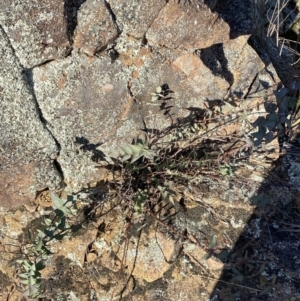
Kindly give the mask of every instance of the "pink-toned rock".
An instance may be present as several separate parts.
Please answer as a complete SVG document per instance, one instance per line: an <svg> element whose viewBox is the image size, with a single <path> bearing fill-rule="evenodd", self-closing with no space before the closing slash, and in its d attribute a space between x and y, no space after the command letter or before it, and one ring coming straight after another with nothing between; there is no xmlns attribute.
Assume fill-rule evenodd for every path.
<svg viewBox="0 0 300 301"><path fill-rule="evenodd" d="M97 233L97 229L93 228L94 229L82 230L84 235L72 235L72 237L68 239L64 239L59 243L53 243L51 247L55 254L56 255L52 257L54 261L56 257L62 256L71 260L73 265L77 265L81 267L84 265L85 256L83 255L86 253L86 249L91 242L95 239Z"/></svg>
<svg viewBox="0 0 300 301"><path fill-rule="evenodd" d="M143 279L148 282L152 282L162 277L165 272L169 270L172 265L167 262L171 257L174 251L175 245L175 241L172 240L162 239L162 234L157 232L153 229L147 231L142 231L140 238L132 236L129 239L129 243L128 248L126 254L126 259L125 265L128 266L128 270L132 271L132 275L138 279ZM121 252L117 255L121 255L124 250L124 243L120 247Z"/></svg>
<svg viewBox="0 0 300 301"><path fill-rule="evenodd" d="M225 79L221 77L215 76L209 68L202 62L198 56L192 53L187 53L179 57L171 64L176 67L186 74L187 78L186 80L190 82L194 86L196 91L204 97L209 99L222 98L226 92L229 87L229 83Z"/></svg>
<svg viewBox="0 0 300 301"><path fill-rule="evenodd" d="M245 96L255 77L264 68L264 64L262 61L253 49L248 43L249 36L242 36L228 41L222 44L217 44L210 47L199 50L197 53L205 67L201 66L202 71L198 71L201 75L199 81L204 87L208 79L208 85L212 84L217 88L213 83L222 81L220 80L226 80L230 86L232 94L236 97L240 99ZM191 65L188 59L185 65L183 59L181 59L181 65L175 61L179 67L187 72L187 68ZM209 70L210 77L207 76L207 72L204 70ZM213 89L212 92L217 95L218 92ZM223 89L220 85L219 88Z"/></svg>
<svg viewBox="0 0 300 301"><path fill-rule="evenodd" d="M35 192L29 188L35 184L34 171L34 164L22 164L10 168L0 173L0 207L4 207L6 210L9 209L18 207L23 204L27 204L35 199Z"/></svg>
<svg viewBox="0 0 300 301"><path fill-rule="evenodd" d="M229 40L229 35L230 29L227 23L220 19L217 14L213 14L208 7L204 6L200 7L194 3L189 5L180 5L173 1L169 1L167 5L161 10L157 18L156 18L147 32L146 37L150 44L157 46L164 46L168 48L195 49L205 48L217 43L223 43Z"/></svg>

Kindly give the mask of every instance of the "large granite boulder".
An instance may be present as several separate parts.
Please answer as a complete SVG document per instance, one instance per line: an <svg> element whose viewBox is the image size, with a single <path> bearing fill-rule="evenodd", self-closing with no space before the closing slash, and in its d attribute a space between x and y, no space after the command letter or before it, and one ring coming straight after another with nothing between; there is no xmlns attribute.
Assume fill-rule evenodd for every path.
<svg viewBox="0 0 300 301"><path fill-rule="evenodd" d="M11 1L6 5L0 4L3 12L0 16L0 23L3 28L1 43L5 58L9 53L9 59L2 59L1 81L7 85L3 104L1 129L3 137L20 135L35 143L16 143L19 151L10 151L14 156L8 156L7 139L3 139L4 156L0 159L7 165L23 153L30 162L35 160L40 166L38 174L39 186L34 179L29 186L37 190L46 188L59 189L63 184L69 192L81 190L91 181L97 181L100 176L96 165L120 145L130 142L134 137L141 135L145 124L152 129L162 129L172 122L156 103L151 102L151 95L158 86L166 86L173 92L167 106L173 119L188 116L190 108L206 108L209 101L222 100L230 92L240 98L245 96L251 83L264 66L258 55L248 44L249 35L242 35L236 39L230 39L230 27L218 14L210 10L218 7L217 1L123 1L119 0L105 1L61 1L57 0L46 7L35 1L16 5L15 1ZM22 123L13 120L27 114L28 118ZM31 8L20 17L26 5ZM30 113L25 113L29 105L33 106ZM38 155L42 146L43 161ZM9 183L3 180L3 187Z"/></svg>

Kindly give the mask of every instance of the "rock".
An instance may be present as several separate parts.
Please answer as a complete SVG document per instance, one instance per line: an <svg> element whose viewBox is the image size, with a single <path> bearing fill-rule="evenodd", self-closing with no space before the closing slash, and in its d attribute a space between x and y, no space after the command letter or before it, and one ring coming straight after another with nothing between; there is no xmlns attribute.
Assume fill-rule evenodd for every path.
<svg viewBox="0 0 300 301"><path fill-rule="evenodd" d="M84 55L74 54L64 60L50 63L34 69L33 76L37 100L45 118L51 127L52 132L61 146L61 150L58 160L64 173L64 181L73 189L78 190L89 183L97 173L92 157L93 153L97 159L104 159L104 154L96 148L104 143L109 143L110 147L114 148L119 144L117 132L118 128L126 117L126 113L132 105L133 101L127 89L127 74L123 71L120 61L111 64L109 57L93 58ZM87 152L88 147L92 147L92 152ZM129 142L131 138L123 136ZM131 133L134 134L134 128Z"/></svg>
<svg viewBox="0 0 300 301"><path fill-rule="evenodd" d="M162 46L174 49L179 48L189 50L194 50L208 47L214 44L225 42L229 40L229 27L226 23L219 19L217 14L213 14L208 7L193 3L190 5L179 5L174 1L169 1L156 18L147 32L146 37L150 45L158 46Z"/></svg>
<svg viewBox="0 0 300 301"><path fill-rule="evenodd" d="M237 98L242 99L246 94L254 78L264 67L262 60L257 55L253 49L248 44L248 36L240 36L240 37L229 41L223 44L217 44L207 48L196 51L201 59L205 69L210 69L211 79L207 78L206 82L210 85L214 81L216 82L227 81L227 89L224 83L222 87L219 83L218 87L222 92L218 91L217 87L212 86L213 93L223 93L223 98L230 85L231 93ZM202 67L198 72L203 72L206 76L208 71L204 72ZM204 79L202 75L201 80Z"/></svg>
<svg viewBox="0 0 300 301"><path fill-rule="evenodd" d="M96 52L101 51L110 43L114 41L118 35L117 28L114 23L111 15L104 0L100 1L86 1L81 7L78 13L78 22L75 33L74 42L74 48L77 48L91 56L95 54Z"/></svg>
<svg viewBox="0 0 300 301"><path fill-rule="evenodd" d="M203 98L208 100L221 99L225 96L230 86L230 84L223 77L219 76L215 76L214 71L211 66L207 67L205 64L196 54L188 53L179 57L171 64L176 67L187 75L186 81L188 81L190 85L195 87L196 92L198 92Z"/></svg>
<svg viewBox="0 0 300 301"><path fill-rule="evenodd" d="M173 119L185 117L191 112L187 108L194 107L203 107L206 94L208 93L195 85L195 80L188 76L174 65L172 65L158 52L153 52L151 58L146 58L144 63L141 67L137 69L138 75L131 80L131 91L134 96L139 107L139 111L141 115L145 120L146 124L149 129L156 129L161 130L171 124L171 120L166 112L170 113ZM158 86L161 86L170 89L169 99L162 105L163 101L151 101L151 97L150 93L154 93ZM129 111L128 118L133 118L133 114Z"/></svg>
<svg viewBox="0 0 300 301"><path fill-rule="evenodd" d="M31 3L32 14L26 14L24 20L30 30L37 33L39 28L43 29L43 34L56 42L55 49L47 44L45 50L49 55L45 56L36 45L36 40L41 38L36 34L29 37L15 40L8 35L24 67L38 65L26 73L32 87L30 91L40 110L39 114L55 139L59 153L57 159L68 191L78 191L92 181L96 182L101 177L95 165L120 145L130 143L133 138L142 135L141 131L144 127L143 120L148 128L160 130L173 123L168 114L174 119L188 116L191 108L204 108L205 101L210 100L221 99L227 94L229 87L233 86L233 92L242 97L252 80L260 69L262 64L247 45L247 36L229 42L229 27L203 3L170 1L166 4L162 1L156 1L154 6L148 2L138 3L134 1L86 1L83 5L81 0L70 2L65 8L66 18L63 18L61 3L57 2L55 18L42 18L41 9L36 2ZM52 155L51 159L40 164L48 167L34 177L42 178L47 176L47 180L39 180L39 189L59 187L59 174L51 166L56 156ZM151 95L159 85L168 87L172 92L168 101L164 104L151 102ZM113 43L116 54L114 60L101 51ZM74 40L74 51L63 60L63 50ZM0 20L6 26L8 20L13 20L16 16L5 13ZM21 53L16 45L23 45L25 52ZM215 6L215 0L209 3L211 8ZM195 55L191 52L200 48ZM34 52L39 55L31 57ZM77 22L73 19L78 15ZM35 178L30 183L35 184ZM49 6L49 13L53 11Z"/></svg>
<svg viewBox="0 0 300 301"><path fill-rule="evenodd" d="M140 237L130 236L130 245L127 251L126 262L129 271L132 271L132 275L138 279L142 279L148 282L152 282L162 277L165 272L168 271L172 264L167 262L170 260L174 251L175 245L175 241L171 240L166 240L165 237L162 237L162 233L157 232L156 233L154 229L150 229L148 233L143 230ZM123 252L124 248L124 244L122 244L121 249Z"/></svg>
<svg viewBox="0 0 300 301"><path fill-rule="evenodd" d="M232 73L233 77L232 79L234 80L231 87L231 92L237 97L241 99L245 96L247 92L253 81L259 72L263 70L265 66L263 62L256 53L253 49L248 43L248 36L241 36L241 37L231 40L223 46L224 48L224 56L227 60L228 70L223 70L225 75L228 71ZM216 50L215 53L219 53Z"/></svg>
<svg viewBox="0 0 300 301"><path fill-rule="evenodd" d="M10 293L9 289L12 283L8 276L0 270L0 278L1 296L5 298L10 298ZM10 299L14 301L17 300L14 295L14 299ZM18 297L20 297L19 295Z"/></svg>
<svg viewBox="0 0 300 301"><path fill-rule="evenodd" d="M216 12L223 21L230 26L230 38L234 39L240 36L245 35L251 34L254 30L254 22L257 21L256 15L253 19L255 8L254 3L250 0L242 0L238 1L232 0L224 0L222 1L217 1L216 5L214 6L213 11Z"/></svg>
<svg viewBox="0 0 300 301"><path fill-rule="evenodd" d="M143 0L139 1L131 0L126 1L120 0L110 0L109 3L112 13L115 16L118 26L122 32L135 38L139 39L143 38L145 34L161 10L165 5L165 1L151 1Z"/></svg>
<svg viewBox="0 0 300 301"><path fill-rule="evenodd" d="M1 116L0 122L1 143L0 147L1 161L0 180L1 178L1 199L0 206L7 208L15 207L33 200L35 196L36 191L48 187L60 187L61 177L53 163L56 158L58 148L50 131L45 127L41 121L42 117L27 76L23 71L12 47L4 31L0 28L0 45L2 56L0 72L0 94L1 100L0 104Z"/></svg>
<svg viewBox="0 0 300 301"><path fill-rule="evenodd" d="M0 213L0 226L1 224L0 233L1 240L0 249L1 259L0 264L1 268L0 269L1 279L0 277L1 289L1 298L10 298L14 301L22 300L22 293L14 289L11 284L11 279L15 278L15 266L9 263L11 262L15 262L15 255L20 256L20 252L22 244L24 241L23 230L26 225L29 221L29 217L28 213L25 209L25 206L24 208L5 211L1 210Z"/></svg>
<svg viewBox="0 0 300 301"><path fill-rule="evenodd" d="M126 107L130 105L132 100L127 90L127 82L126 73L122 72L121 62L117 61L112 65L108 57L94 58L88 57L84 55L75 54L61 61L52 62L46 65L34 69L33 75L33 79L35 83L36 96L42 111L49 124L51 124L54 134L59 142L64 147L74 142L76 137L83 137L91 143L97 141L102 143L107 141L114 135L118 121L122 119L122 114Z"/></svg>
<svg viewBox="0 0 300 301"><path fill-rule="evenodd" d="M41 64L46 61L52 60L64 57L69 53L70 46L70 38L74 25L74 8L84 1L80 0L68 1L69 5L62 0L58 0L52 1L44 5L38 1L24 1L20 2L13 0L1 1L0 6L0 23L5 31L20 62L26 69Z"/></svg>
<svg viewBox="0 0 300 301"><path fill-rule="evenodd" d="M250 0L233 1L201 0L154 1L118 0L55 0L47 4L37 1L0 0L0 48L2 56L0 72L0 136L0 222L1 250L0 281L2 298L21 300L19 292L10 298L11 284L18 282L14 266L8 264L21 257L19 252L31 252L28 232L35 236L37 230L44 230L42 222L52 204L48 191L64 188L63 195L79 191L79 209L81 214L70 220L72 224L83 222L81 230L61 240L53 239L50 244L54 254L48 255L43 271L42 289L47 297L57 300L110 300L119 298L134 300L207 300L225 265L230 277L225 278L222 285L229 281L236 263L244 264L250 258L252 266L238 267L241 273L248 272L238 289L246 288L264 289L263 285L256 287L261 280L261 254L255 250L277 246L278 250L268 255L271 263L277 261L275 270L279 271L287 253L280 251L280 234L276 227L282 221L272 219L279 213L288 220L292 211L277 211L277 204L289 205L294 200L299 210L298 190L300 164L292 156L285 158L277 177L271 169L279 154L276 136L278 111L273 89L279 82L274 66L285 84L289 83L292 59L282 59L275 53L278 49L273 38L266 45L266 51L261 57L251 48L258 45L258 39L248 40L254 25L252 4ZM220 128L202 139L208 144L205 170L190 176L188 185L168 184L175 195L172 204L167 201L155 204L154 194L147 205L155 207L156 217L134 211L138 204L129 188L123 197L121 187L117 198L113 180L123 186L122 169L115 173L107 168L111 153L146 132L155 133L204 109L210 115L202 129L194 128L199 136L207 129ZM236 158L229 151L232 146L239 150L249 143L253 149L251 157ZM239 238L252 240L250 245L237 244L238 256L230 253ZM167 97L152 97L159 86ZM297 266L292 263L293 271L286 283L297 274ZM34 207L27 206L39 191ZM88 197L85 187L93 188L93 195ZM271 288L281 289L270 277ZM271 171L272 177L265 182L266 171ZM296 258L298 249L295 243L294 255L289 258ZM224 299L232 296L223 289ZM26 257L33 261L36 256L32 253ZM270 240L261 240L264 233ZM293 241L286 231L283 235ZM136 181L134 188L142 186ZM21 205L19 209L7 210ZM282 261L277 255L283 253Z"/></svg>

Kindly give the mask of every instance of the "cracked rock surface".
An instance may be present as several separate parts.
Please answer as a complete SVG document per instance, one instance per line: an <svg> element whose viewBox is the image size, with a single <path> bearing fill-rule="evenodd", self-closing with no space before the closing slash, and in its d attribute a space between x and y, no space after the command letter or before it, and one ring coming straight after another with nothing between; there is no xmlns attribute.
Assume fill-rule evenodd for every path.
<svg viewBox="0 0 300 301"><path fill-rule="evenodd" d="M29 84L27 101L33 99L38 110L35 122L48 133L43 135L36 131L33 140L44 141L50 132L54 140L55 156L51 147L44 146L42 150L51 156L46 157L45 170L38 173L44 177L48 174L50 179L40 180L39 189L59 187L59 178L63 177L64 185L71 191L78 191L91 180L97 180L98 172L91 157L96 152L101 159L121 144L128 143L140 133L144 120L150 127L161 129L169 125L171 121L166 119L158 107L152 104L150 94L159 86L167 84L174 93L169 103L173 118L184 117L188 114L187 108L195 107L203 108L206 101L223 98L231 86L235 95L243 96L247 92L246 88L263 67L261 60L247 43L248 36L242 36L234 41L229 38L230 27L203 3L168 1L143 2L117 0L113 1L70 1L65 3L59 0L45 6L35 1L21 4L11 0L1 13L0 22L5 33L2 45L5 52L10 51L16 63L12 63L0 80L7 83L6 76L14 73L13 68L17 68L22 74L9 84L10 90L5 91L6 97L12 98L17 102L22 102L24 96L13 87L25 81ZM83 145L77 141L94 146L93 153L83 153L80 149ZM13 110L16 116L21 115L25 107L16 105ZM27 153L26 144L19 144L20 153ZM54 160L56 160L57 171L50 172ZM30 8L19 18L26 4ZM30 130L26 128L23 133L30 136ZM11 114L2 114L8 119L12 118ZM210 4L211 9L215 6L215 2ZM12 128L11 133L20 131ZM5 138L4 145L9 142Z"/></svg>
<svg viewBox="0 0 300 301"><path fill-rule="evenodd" d="M7 263L15 262L22 245L27 245L26 236L29 231L37 231L52 204L49 191L59 191L66 195L79 192L88 187L100 194L103 184L116 179L103 165L120 145L131 143L132 139L143 135L145 128L158 132L195 112L212 108L223 101L221 118L236 113L237 122L223 123L212 137L219 141L226 137L235 137L239 150L246 144L244 128L255 138L252 146L255 154L237 170L233 178L229 159L224 175L216 168L216 177L206 181L199 175L199 183L172 187L182 197L179 202L163 204L162 217L165 224L152 215L130 225L128 215L132 209L127 203L103 202L104 196L93 209L95 216L87 216L85 199L80 206L83 227L61 240L53 239L50 243L53 253L47 257L43 271L42 291L52 300L111 300L113 295L120 300L244 300L294 300L298 300L299 252L298 225L288 220L299 221L299 161L292 152L281 161L276 133L279 118L278 103L274 93L281 81L285 84L289 82L292 57L287 55L282 59L278 54L275 40L270 40L263 51L258 39L253 33L256 22L252 0L72 0L32 1L0 0L0 235L3 240L0 247L0 279L0 299L21 300L22 287L13 286L16 269ZM163 86L168 87L171 95L164 104L152 99L151 94ZM216 156L225 158L228 153L223 144ZM207 131L216 127L215 123L207 123ZM212 247L212 237L217 239Z"/></svg>

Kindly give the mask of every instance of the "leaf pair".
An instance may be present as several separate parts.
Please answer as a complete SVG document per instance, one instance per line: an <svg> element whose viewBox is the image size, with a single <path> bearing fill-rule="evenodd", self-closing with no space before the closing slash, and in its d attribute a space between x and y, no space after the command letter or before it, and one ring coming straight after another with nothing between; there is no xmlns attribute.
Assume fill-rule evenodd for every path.
<svg viewBox="0 0 300 301"><path fill-rule="evenodd" d="M132 163L136 162L139 158L144 157L149 158L153 158L154 154L154 152L150 150L148 146L146 140L145 142L140 139L137 139L137 141L133 141L133 144L120 146L119 156L120 155L122 156L120 160L122 162L128 161Z"/></svg>
<svg viewBox="0 0 300 301"><path fill-rule="evenodd" d="M73 201L69 199L67 201L60 198L53 192L51 192L52 205L55 210L53 211L60 217L67 215L65 216L73 215L77 212L76 205L75 207L74 201Z"/></svg>

